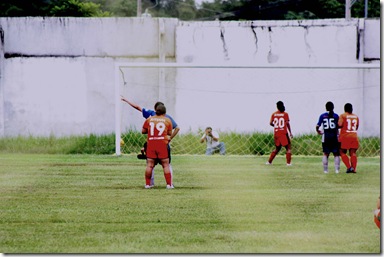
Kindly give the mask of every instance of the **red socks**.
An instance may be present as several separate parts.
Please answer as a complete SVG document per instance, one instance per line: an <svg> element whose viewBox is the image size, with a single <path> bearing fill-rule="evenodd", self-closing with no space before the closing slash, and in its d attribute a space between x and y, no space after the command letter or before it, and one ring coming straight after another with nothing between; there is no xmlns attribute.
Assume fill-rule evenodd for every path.
<svg viewBox="0 0 384 257"><path fill-rule="evenodd" d="M286 158L287 164L290 164L291 162L291 155L293 154L289 153L286 153Z"/></svg>
<svg viewBox="0 0 384 257"><path fill-rule="evenodd" d="M272 162L276 155L276 152L274 151L272 152L271 152L268 162L271 163L272 163Z"/></svg>
<svg viewBox="0 0 384 257"><path fill-rule="evenodd" d="M351 164L349 158L346 154L341 154L341 158L343 162L347 168L347 169L351 168Z"/></svg>

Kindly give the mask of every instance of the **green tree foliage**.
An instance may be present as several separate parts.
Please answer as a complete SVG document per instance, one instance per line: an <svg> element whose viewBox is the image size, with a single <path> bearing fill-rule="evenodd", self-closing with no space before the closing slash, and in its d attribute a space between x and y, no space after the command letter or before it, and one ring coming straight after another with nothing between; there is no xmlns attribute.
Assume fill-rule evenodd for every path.
<svg viewBox="0 0 384 257"><path fill-rule="evenodd" d="M194 0L160 0L156 6L156 8L149 10L152 12L157 16L162 17L173 17L178 18L181 20L195 20L197 12L197 9Z"/></svg>
<svg viewBox="0 0 384 257"><path fill-rule="evenodd" d="M81 2L78 0L61 0L56 3L56 5L51 8L50 11L51 16L60 16L83 17L106 17L111 15L107 12L103 12L100 8L100 5L92 2Z"/></svg>
<svg viewBox="0 0 384 257"><path fill-rule="evenodd" d="M135 0L122 0L120 1L115 1L115 4L111 3L106 3L105 7L109 9L114 15L114 16L123 17L132 17L136 16L137 12L137 1Z"/></svg>
<svg viewBox="0 0 384 257"><path fill-rule="evenodd" d="M1 0L0 5L0 16L5 17L37 16L59 16L82 17L100 17L111 16L110 13L101 9L101 5L93 2L76 0Z"/></svg>
<svg viewBox="0 0 384 257"><path fill-rule="evenodd" d="M203 2L202 8L198 9L197 18L202 19L239 20L275 20L298 19L316 19L339 18L345 18L345 0L276 0L272 1L268 0L215 0L212 2ZM351 12L353 18L360 18L364 17L365 0L359 0L354 3ZM368 17L380 17L380 0L368 0Z"/></svg>
<svg viewBox="0 0 384 257"><path fill-rule="evenodd" d="M345 18L345 0L203 0L202 4L196 4L196 0L141 0L142 12L148 11L152 17L172 17L184 20L280 20ZM137 16L137 0L0 0L0 16L7 16L11 17L24 16L62 16L85 17L102 17L106 16L133 17ZM350 11L353 18L362 18L365 14L365 0L357 0ZM368 17L380 18L380 0L368 0Z"/></svg>
<svg viewBox="0 0 384 257"><path fill-rule="evenodd" d="M47 1L43 0L27 0L29 1L23 0L1 0L0 3L0 16L6 17L33 16L44 16L47 14L49 2L48 4Z"/></svg>

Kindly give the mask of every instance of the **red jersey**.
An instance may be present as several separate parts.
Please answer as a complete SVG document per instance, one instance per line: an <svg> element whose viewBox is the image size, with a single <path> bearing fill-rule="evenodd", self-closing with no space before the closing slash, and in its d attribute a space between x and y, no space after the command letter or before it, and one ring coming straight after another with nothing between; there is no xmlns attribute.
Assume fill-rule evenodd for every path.
<svg viewBox="0 0 384 257"><path fill-rule="evenodd" d="M344 113L340 115L338 123L339 127L341 128L340 131L339 139L340 141L345 138L351 138L358 139L357 132L359 125L359 119L357 115L348 113Z"/></svg>
<svg viewBox="0 0 384 257"><path fill-rule="evenodd" d="M277 136L282 135L286 135L288 132L287 124L289 121L289 117L288 113L284 112L276 111L271 115L270 122L271 123L274 125L274 135Z"/></svg>
<svg viewBox="0 0 384 257"><path fill-rule="evenodd" d="M163 159L169 157L168 152L167 146L169 142L168 135L172 134L172 123L170 119L164 116L156 116L158 115L147 118L143 125L143 129L147 130L147 158L156 158Z"/></svg>

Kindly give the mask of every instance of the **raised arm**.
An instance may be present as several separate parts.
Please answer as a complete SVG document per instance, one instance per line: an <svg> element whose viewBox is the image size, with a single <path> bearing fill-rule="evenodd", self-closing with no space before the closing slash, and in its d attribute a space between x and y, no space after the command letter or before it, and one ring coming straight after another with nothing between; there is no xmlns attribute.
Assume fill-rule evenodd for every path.
<svg viewBox="0 0 384 257"><path fill-rule="evenodd" d="M121 99L122 101L127 103L128 104L132 107L136 109L141 112L142 112L142 108L138 105L129 101L123 96L121 96Z"/></svg>
<svg viewBox="0 0 384 257"><path fill-rule="evenodd" d="M214 141L219 141L219 136L217 132L211 131L208 135L213 138L211 139Z"/></svg>

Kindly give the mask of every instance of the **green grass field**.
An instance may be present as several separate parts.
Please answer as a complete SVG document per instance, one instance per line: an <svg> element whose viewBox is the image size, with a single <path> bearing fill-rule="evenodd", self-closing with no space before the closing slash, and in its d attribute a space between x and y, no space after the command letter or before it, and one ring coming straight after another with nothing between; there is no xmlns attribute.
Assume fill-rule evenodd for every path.
<svg viewBox="0 0 384 257"><path fill-rule="evenodd" d="M0 252L7 253L377 253L381 252L380 230L373 223L373 214L380 191L380 158L359 158L358 174L345 174L344 164L340 174L333 174L333 158L330 156L330 174L322 173L321 157L303 157L293 156L293 166L287 167L283 156L277 156L272 166L265 165L267 157L243 156L173 156L174 182L176 189L166 190L161 167L156 167L156 187L149 190L144 189L144 177L145 161L136 159L133 155L119 157L106 155L1 154L0 159L0 227Z"/></svg>

